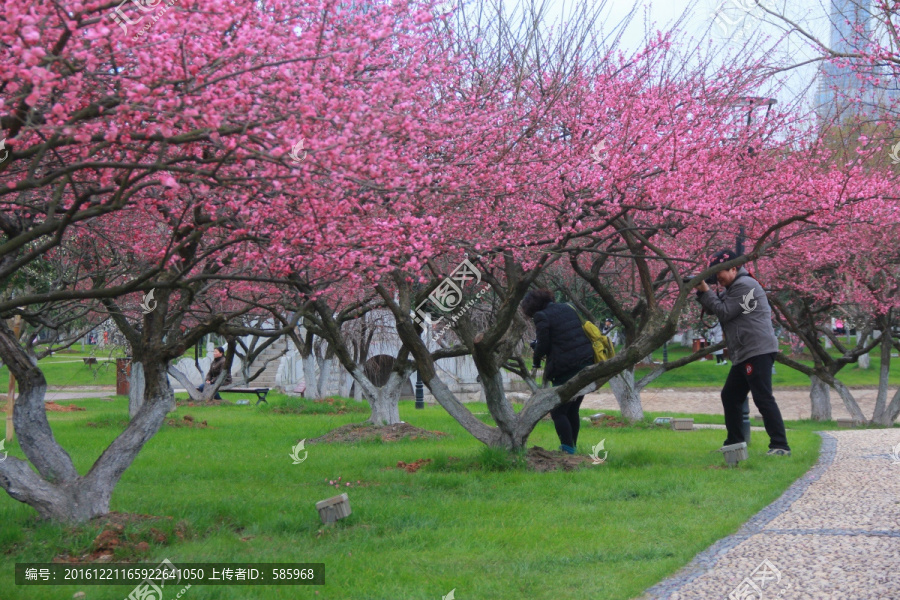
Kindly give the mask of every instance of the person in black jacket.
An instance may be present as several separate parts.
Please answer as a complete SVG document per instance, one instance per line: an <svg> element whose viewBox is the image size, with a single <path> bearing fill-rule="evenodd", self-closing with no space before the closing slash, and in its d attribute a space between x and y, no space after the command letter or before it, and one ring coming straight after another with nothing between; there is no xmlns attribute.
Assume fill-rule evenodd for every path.
<svg viewBox="0 0 900 600"><path fill-rule="evenodd" d="M553 294L548 290L529 291L521 303L522 312L534 321L538 337L532 344L534 351L534 367L538 368L545 357L544 381L549 381L555 386L560 385L572 378L582 369L593 364L594 356L592 344L583 330L581 321L574 308L566 304L553 302ZM580 425L579 410L584 396L578 396L550 411L561 445L560 450L571 454L575 452Z"/></svg>
<svg viewBox="0 0 900 600"><path fill-rule="evenodd" d="M198 391L202 392L206 386L211 384L218 378L225 366L226 360L224 354L224 349L221 347L216 347L213 352L214 359L211 364L205 382L198 387ZM222 385L225 386L232 384L232 377L229 372L225 377ZM218 400L222 399L217 390L214 399Z"/></svg>

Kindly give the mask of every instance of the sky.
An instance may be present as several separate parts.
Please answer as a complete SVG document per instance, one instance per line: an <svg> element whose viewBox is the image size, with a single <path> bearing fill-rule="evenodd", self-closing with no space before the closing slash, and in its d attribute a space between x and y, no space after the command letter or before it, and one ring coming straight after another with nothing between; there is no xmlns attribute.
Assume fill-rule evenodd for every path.
<svg viewBox="0 0 900 600"><path fill-rule="evenodd" d="M765 48L770 57L795 65L813 57L813 53L797 34L785 37L782 28L766 22L764 13L755 6L754 0L606 0L601 13L606 30L618 23L637 5L636 16L622 38L622 47L632 50L640 48L646 30L667 30L684 14L683 30L685 35L679 37L679 42L690 46L710 40L716 50L717 59L724 64L741 52L747 52L742 34L768 36L768 43L755 43L751 46L757 53ZM765 7L788 16L827 43L830 31L831 0L760 0ZM809 107L813 100L814 86L810 87L816 76L817 66L810 65L785 71L780 77L783 88L772 95L783 105L799 98ZM570 0L546 0L548 4L548 16L551 21L570 14L574 3ZM510 10L521 0L504 0L505 6ZM768 50L775 45L774 53Z"/></svg>

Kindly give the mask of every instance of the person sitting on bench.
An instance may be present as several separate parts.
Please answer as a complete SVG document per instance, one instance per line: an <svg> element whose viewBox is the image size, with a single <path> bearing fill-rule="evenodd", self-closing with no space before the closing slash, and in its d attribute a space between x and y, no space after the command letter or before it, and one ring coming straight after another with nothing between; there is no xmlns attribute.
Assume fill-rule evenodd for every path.
<svg viewBox="0 0 900 600"><path fill-rule="evenodd" d="M198 391L202 392L206 386L213 383L218 378L225 366L226 360L224 354L224 349L221 347L216 347L213 352L214 357L207 375L205 383L198 386ZM232 378L229 372L221 385L226 386L232 384ZM214 399L218 400L222 400L217 389Z"/></svg>

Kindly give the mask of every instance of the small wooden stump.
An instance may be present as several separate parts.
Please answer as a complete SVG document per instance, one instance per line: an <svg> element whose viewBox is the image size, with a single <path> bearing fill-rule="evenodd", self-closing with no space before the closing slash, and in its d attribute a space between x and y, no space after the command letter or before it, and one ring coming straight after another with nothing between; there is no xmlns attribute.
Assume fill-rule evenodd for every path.
<svg viewBox="0 0 900 600"><path fill-rule="evenodd" d="M83 363L86 365L97 364L97 359L94 357L83 357Z"/></svg>
<svg viewBox="0 0 900 600"><path fill-rule="evenodd" d="M860 426L859 422L854 420L851 418L838 418L837 423L838 427L845 428L851 428Z"/></svg>
<svg viewBox="0 0 900 600"><path fill-rule="evenodd" d="M673 418L671 421L671 425L673 430L684 431L693 430L693 425L694 421L693 418Z"/></svg>
<svg viewBox="0 0 900 600"><path fill-rule="evenodd" d="M349 516L351 512L348 495L345 493L316 503L316 507L323 523L327 524Z"/></svg>
<svg viewBox="0 0 900 600"><path fill-rule="evenodd" d="M726 463L730 466L737 466L738 462L748 459L748 454L746 442L724 446L718 450L723 453Z"/></svg>

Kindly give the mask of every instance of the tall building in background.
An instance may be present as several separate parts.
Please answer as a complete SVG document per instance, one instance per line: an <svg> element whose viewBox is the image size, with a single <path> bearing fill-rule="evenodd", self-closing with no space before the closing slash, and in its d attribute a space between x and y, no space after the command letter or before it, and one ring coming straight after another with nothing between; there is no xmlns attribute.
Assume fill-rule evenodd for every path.
<svg viewBox="0 0 900 600"><path fill-rule="evenodd" d="M857 65L840 66L832 62L825 62L820 69L815 97L816 110L820 120L827 121L839 114L841 121L866 114L873 114L877 107L900 101L900 92L897 81L890 77L882 77L883 81L888 80L887 84L877 88L860 77L864 74L861 67L871 71L872 67ZM840 53L852 53L866 40L872 39L870 0L831 0L831 14L830 49ZM858 102L849 102L847 98L859 98Z"/></svg>

